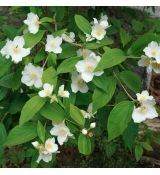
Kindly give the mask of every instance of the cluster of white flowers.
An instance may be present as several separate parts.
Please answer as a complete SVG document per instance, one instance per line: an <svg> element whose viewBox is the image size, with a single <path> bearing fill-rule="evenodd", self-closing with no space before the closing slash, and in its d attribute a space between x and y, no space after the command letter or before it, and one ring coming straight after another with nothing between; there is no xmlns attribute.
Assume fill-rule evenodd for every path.
<svg viewBox="0 0 160 175"><path fill-rule="evenodd" d="M42 160L46 162L48 162L52 160L52 154L54 153L58 153L61 151L58 151L58 146L55 142L55 138L54 137L46 140L44 144L40 144L38 141L32 142L32 144L39 152L39 156L37 160L37 164L38 163ZM70 138L74 138L73 134L72 134L67 126L66 126L64 121L61 123L57 124L53 123L53 126L55 126L51 129L50 134L54 136L57 136L57 140L59 144L59 145L63 145L65 141L66 143L69 137Z"/></svg>
<svg viewBox="0 0 160 175"><path fill-rule="evenodd" d="M86 83L92 81L93 77L96 76L100 76L105 72L101 71L95 72L94 71L101 59L101 57L96 55L95 53L87 49L79 49L77 52L77 56L82 56L83 58L83 60L78 61L75 66L76 67L76 71L73 72L71 77L72 81L71 86L72 92L77 93L79 90L82 93L87 93L89 88L88 87Z"/></svg>
<svg viewBox="0 0 160 175"><path fill-rule="evenodd" d="M150 42L146 48L144 48L143 52L144 50L145 55L142 55L141 59L138 61L138 65L142 67L147 67L147 71L148 73L152 72L152 70L156 73L160 73L160 46L157 42L153 41L151 43Z"/></svg>
<svg viewBox="0 0 160 175"><path fill-rule="evenodd" d="M154 100L153 96L149 96L149 95L148 91L145 90L144 92L143 90L141 94L137 93L136 96L137 94L137 99L140 105L138 107L134 107L134 111L133 112L132 117L135 123L140 123L146 120L147 119L152 119L158 117L158 114L155 108L155 103L156 105L155 98Z"/></svg>
<svg viewBox="0 0 160 175"><path fill-rule="evenodd" d="M39 96L43 98L48 97L50 98L50 103L54 102L58 102L58 99L56 94L54 94L52 95L54 88L54 86L48 83L44 83L46 84L43 84L43 88L40 92L39 90L39 94L38 92ZM61 85L59 88L58 92L58 96L65 98L69 98L70 93L68 91L64 90L64 85Z"/></svg>
<svg viewBox="0 0 160 175"><path fill-rule="evenodd" d="M107 15L105 15L101 14L101 19L99 21L95 18L93 18L94 21L92 23L92 29L91 34L86 34L86 41L91 41L95 39L100 40L101 40L105 37L106 33L106 29L111 26L109 25L108 21L108 19Z"/></svg>

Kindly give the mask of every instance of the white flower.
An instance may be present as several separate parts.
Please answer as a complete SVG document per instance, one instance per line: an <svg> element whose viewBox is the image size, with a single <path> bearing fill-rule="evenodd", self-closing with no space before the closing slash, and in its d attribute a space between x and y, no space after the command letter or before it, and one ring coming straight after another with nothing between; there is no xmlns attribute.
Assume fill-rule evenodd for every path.
<svg viewBox="0 0 160 175"><path fill-rule="evenodd" d="M160 74L160 63L159 65L156 61L152 61L151 64L151 66L152 68L155 73Z"/></svg>
<svg viewBox="0 0 160 175"><path fill-rule="evenodd" d="M87 129L83 128L85 129L81 129L83 130L81 131L83 135L87 135L88 132Z"/></svg>
<svg viewBox="0 0 160 175"><path fill-rule="evenodd" d="M62 34L62 36L63 40L67 42L71 43L75 42L75 34L72 32L70 32L69 35L65 34L66 33Z"/></svg>
<svg viewBox="0 0 160 175"><path fill-rule="evenodd" d="M148 73L152 72L151 59L149 57L142 55L140 60L138 62L138 66L145 67L147 67L147 71Z"/></svg>
<svg viewBox="0 0 160 175"><path fill-rule="evenodd" d="M81 77L81 75L76 72L73 72L71 77L72 81L71 86L72 92L77 93L79 91L82 93L87 93L88 91L88 86L87 85Z"/></svg>
<svg viewBox="0 0 160 175"><path fill-rule="evenodd" d="M90 128L95 128L96 127L96 123L94 122L90 124Z"/></svg>
<svg viewBox="0 0 160 175"><path fill-rule="evenodd" d="M94 38L96 38L98 40L102 40L106 34L106 30L102 27L104 26L101 26L101 25L97 23L98 24L95 24L92 28L91 36Z"/></svg>
<svg viewBox="0 0 160 175"><path fill-rule="evenodd" d="M81 73L81 75L82 79L86 82L88 82L92 81L93 77L95 76L99 76L103 74L103 71L94 72L95 69L99 62L101 58L100 56L97 56L93 53L89 55L89 57L84 60L78 61L79 62L75 65L76 67L77 72Z"/></svg>
<svg viewBox="0 0 160 175"><path fill-rule="evenodd" d="M42 160L46 162L48 162L52 160L52 153L56 153L60 152L58 150L58 146L59 145L55 144L55 139L53 138L49 138L49 140L48 138L43 146L43 144L39 144L36 140L36 142L32 142L32 144L38 151L39 149L39 156L37 160L37 164L38 163Z"/></svg>
<svg viewBox="0 0 160 175"><path fill-rule="evenodd" d="M2 55L6 57L8 59L10 57L11 57L13 62L16 63L20 63L18 62L22 61L22 58L25 57L30 54L30 48L24 48L25 42L23 36L16 36L13 41L9 40L7 40L7 42L5 46L0 50L2 51L0 51Z"/></svg>
<svg viewBox="0 0 160 175"><path fill-rule="evenodd" d="M140 103L140 106L136 108L135 106L134 109L134 110L132 114L132 117L135 123L139 123L146 120L147 119L152 119L159 116L158 115L158 114L154 106L156 104L155 100L152 95L151 97L148 92L148 91L144 90L146 91L142 91L141 95L140 93L135 94L137 95L137 99Z"/></svg>
<svg viewBox="0 0 160 175"><path fill-rule="evenodd" d="M92 107L93 107L92 103L90 103L86 112L85 110L80 110L84 118L89 119L93 117L94 119L94 115L98 112L97 111L93 113Z"/></svg>
<svg viewBox="0 0 160 175"><path fill-rule="evenodd" d="M140 107L136 108L134 108L134 110L132 114L132 117L135 123L140 123L146 120L147 119L152 119L158 117L158 114L154 106L148 103L143 103Z"/></svg>
<svg viewBox="0 0 160 175"><path fill-rule="evenodd" d="M53 85L49 84L50 83L45 83L43 86L43 90L42 90L38 93L40 97L50 97L52 95L53 89Z"/></svg>
<svg viewBox="0 0 160 175"><path fill-rule="evenodd" d="M22 75L21 82L25 84L30 87L31 86L35 86L37 88L42 87L42 80L43 68L39 67L40 66L35 67L32 63L28 63L30 64L27 64L22 72Z"/></svg>
<svg viewBox="0 0 160 175"><path fill-rule="evenodd" d="M28 13L26 21L25 19L24 22L27 26L28 24L28 29L30 33L36 34L38 32L39 28L40 20L39 22L39 17L35 14L31 12L32 13Z"/></svg>
<svg viewBox="0 0 160 175"><path fill-rule="evenodd" d="M90 50L86 49L81 49L77 50L77 56L81 57L79 56L81 56L85 59L88 58L91 53L94 53Z"/></svg>
<svg viewBox="0 0 160 175"><path fill-rule="evenodd" d="M86 41L92 41L94 38L98 40L102 40L105 36L106 34L106 30L109 26L110 27L108 23L108 17L105 15L101 15L101 19L99 21L95 18L92 18L95 20L91 23L93 24L92 28L91 35L87 34L86 37L87 37Z"/></svg>
<svg viewBox="0 0 160 175"><path fill-rule="evenodd" d="M57 37L59 36L55 37L51 36L53 35L47 35L47 42L45 46L45 51L49 52L53 52L57 54L62 52L62 48L60 46L62 43L62 37Z"/></svg>
<svg viewBox="0 0 160 175"><path fill-rule="evenodd" d="M150 58L155 58L158 64L159 63L160 65L160 47L157 42L153 41L151 43L150 42L146 48L145 47L143 51L146 53L144 54Z"/></svg>
<svg viewBox="0 0 160 175"><path fill-rule="evenodd" d="M137 98L137 100L141 103L149 102L153 104L154 105L155 105L155 101L153 97L154 96L150 96L147 90L145 90L140 93L142 94L138 93L136 94Z"/></svg>
<svg viewBox="0 0 160 175"><path fill-rule="evenodd" d="M57 136L58 143L61 145L63 145L63 143L68 141L68 137L72 137L73 139L73 134L71 133L69 129L65 124L63 121L62 123L58 124L54 124L53 122L54 127L51 129L50 134L56 136Z"/></svg>
<svg viewBox="0 0 160 175"><path fill-rule="evenodd" d="M139 61L138 60L138 65L142 67L146 67L147 69L147 73L151 73L152 71L152 69L155 73L159 74L160 72L160 64L159 64L154 60L153 59L143 55Z"/></svg>
<svg viewBox="0 0 160 175"><path fill-rule="evenodd" d="M69 92L64 90L64 85L62 85L59 87L58 94L59 96L69 98L70 93Z"/></svg>

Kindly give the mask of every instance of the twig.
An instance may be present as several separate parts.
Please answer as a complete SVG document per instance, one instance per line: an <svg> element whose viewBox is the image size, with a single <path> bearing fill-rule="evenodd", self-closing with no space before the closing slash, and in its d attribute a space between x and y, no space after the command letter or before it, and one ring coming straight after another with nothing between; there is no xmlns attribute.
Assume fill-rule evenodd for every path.
<svg viewBox="0 0 160 175"><path fill-rule="evenodd" d="M136 101L128 92L123 85L114 71L113 72L113 73L116 78L119 82L121 86L127 95L132 101Z"/></svg>

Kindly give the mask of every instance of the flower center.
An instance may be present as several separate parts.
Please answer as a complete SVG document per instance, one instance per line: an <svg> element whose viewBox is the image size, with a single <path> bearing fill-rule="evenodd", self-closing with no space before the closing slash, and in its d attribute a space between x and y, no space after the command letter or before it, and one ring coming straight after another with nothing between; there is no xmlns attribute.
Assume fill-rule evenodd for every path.
<svg viewBox="0 0 160 175"><path fill-rule="evenodd" d="M51 44L51 48L53 48L53 50L56 46L56 45L53 41Z"/></svg>
<svg viewBox="0 0 160 175"><path fill-rule="evenodd" d="M13 47L13 51L16 55L17 54L20 52L20 48L16 47Z"/></svg>
<svg viewBox="0 0 160 175"><path fill-rule="evenodd" d="M155 48L154 50L152 47L151 51L151 55L154 57L156 54Z"/></svg>
<svg viewBox="0 0 160 175"><path fill-rule="evenodd" d="M147 65L151 64L150 63L150 59L149 58L145 58L144 60L144 64Z"/></svg>
<svg viewBox="0 0 160 175"><path fill-rule="evenodd" d="M91 73L92 71L93 73L94 67L91 65L87 65L86 67L86 71Z"/></svg>
<svg viewBox="0 0 160 175"><path fill-rule="evenodd" d="M62 128L59 132L60 135L65 135L66 133L67 132L63 129Z"/></svg>
<svg viewBox="0 0 160 175"><path fill-rule="evenodd" d="M83 82L85 82L81 79L79 79L78 81L77 79L77 83L79 86L83 85Z"/></svg>
<svg viewBox="0 0 160 175"><path fill-rule="evenodd" d="M31 79L35 81L35 79L36 81L38 77L36 73L32 73L31 75Z"/></svg>
<svg viewBox="0 0 160 175"><path fill-rule="evenodd" d="M99 30L97 30L96 33L97 36L100 36L101 35L101 31Z"/></svg>
<svg viewBox="0 0 160 175"><path fill-rule="evenodd" d="M147 112L147 107L143 106L140 107L140 112L145 113Z"/></svg>
<svg viewBox="0 0 160 175"><path fill-rule="evenodd" d="M47 149L51 149L53 146L54 145L50 143L49 142L46 146Z"/></svg>
<svg viewBox="0 0 160 175"><path fill-rule="evenodd" d="M60 96L65 96L65 92L63 91L61 91L60 94Z"/></svg>

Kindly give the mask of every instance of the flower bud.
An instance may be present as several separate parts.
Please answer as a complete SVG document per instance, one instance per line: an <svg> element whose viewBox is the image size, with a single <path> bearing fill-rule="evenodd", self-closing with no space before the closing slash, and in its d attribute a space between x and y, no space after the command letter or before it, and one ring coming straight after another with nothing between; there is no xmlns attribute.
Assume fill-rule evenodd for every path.
<svg viewBox="0 0 160 175"><path fill-rule="evenodd" d="M94 122L90 124L90 128L95 128L96 127L96 123Z"/></svg>
<svg viewBox="0 0 160 175"><path fill-rule="evenodd" d="M83 128L85 129L82 129L82 134L87 135L88 132L87 129Z"/></svg>

